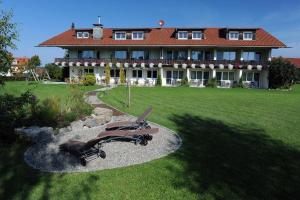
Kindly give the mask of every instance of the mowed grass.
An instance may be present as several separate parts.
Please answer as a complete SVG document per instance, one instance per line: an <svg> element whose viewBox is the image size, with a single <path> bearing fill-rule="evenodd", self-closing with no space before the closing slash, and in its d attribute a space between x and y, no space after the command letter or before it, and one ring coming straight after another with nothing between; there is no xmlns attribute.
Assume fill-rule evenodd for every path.
<svg viewBox="0 0 300 200"><path fill-rule="evenodd" d="M4 87L0 88L0 95L6 93L18 96L22 93L28 91L26 90L31 90L38 98L41 101L47 98L53 97L57 97L60 99L62 106L65 106L67 102L69 93L69 85L63 84L40 84L42 83L36 84L35 82L17 81L10 81L6 82ZM90 91L99 88L99 86L80 86L79 88L84 92Z"/></svg>
<svg viewBox="0 0 300 200"><path fill-rule="evenodd" d="M234 125L246 127L256 127L263 128L269 136L295 146L300 146L300 85L296 85L292 91L285 91L242 89L212 89L208 88L204 89L194 88L139 88L137 87L131 88L131 108L123 106L128 103L128 89L120 87L109 92L103 99L107 103L133 115L138 115L144 111L150 104L153 108L153 112L149 118L149 120L166 126L176 131L176 126L170 118L174 115L190 114L196 116L204 118L208 118L221 121L229 125Z"/></svg>
<svg viewBox="0 0 300 200"><path fill-rule="evenodd" d="M296 86L289 92L260 90L234 89L162 88L132 88L131 108L126 108L127 88L121 87L111 90L102 99L109 104L131 114L138 115L144 111L149 105L153 105L154 110L149 119L177 131L183 140L181 149L170 156L139 165L117 169L106 170L88 173L53 174L40 172L29 167L23 162L23 154L28 146L22 144L8 145L3 144L0 148L0 199L231 199L299 199L300 178L300 154L299 150L300 138L299 134L300 130L299 120L300 116L300 87ZM63 99L67 92L66 86L53 86L58 88L52 89L53 85L42 86L34 92L39 96L59 95ZM15 88L19 83L10 83L6 87ZM16 89L16 93L21 90Z"/></svg>

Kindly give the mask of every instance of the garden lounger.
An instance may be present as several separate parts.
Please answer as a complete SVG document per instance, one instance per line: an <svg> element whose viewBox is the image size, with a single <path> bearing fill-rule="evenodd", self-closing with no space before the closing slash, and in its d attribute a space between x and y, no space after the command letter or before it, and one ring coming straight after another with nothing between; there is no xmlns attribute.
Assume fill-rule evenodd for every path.
<svg viewBox="0 0 300 200"><path fill-rule="evenodd" d="M152 136L150 134L158 133L158 128L150 128L148 129L137 130L129 131L131 130L124 131L120 130L110 131L106 131L102 132L95 138L87 142L83 142L75 140L70 140L60 145L60 149L63 151L68 152L79 158L82 165L85 166L87 162L95 159L99 157L104 158L106 157L106 153L101 149L102 144L107 143L114 141L132 141L136 144L140 144L146 146L149 140L152 140Z"/></svg>
<svg viewBox="0 0 300 200"><path fill-rule="evenodd" d="M151 128L148 124L146 120L145 119L149 116L152 111L152 107L150 107L140 116L139 116L137 120L133 122L131 121L123 121L119 122L111 123L106 126L106 130L110 131L111 130L131 130L147 128Z"/></svg>

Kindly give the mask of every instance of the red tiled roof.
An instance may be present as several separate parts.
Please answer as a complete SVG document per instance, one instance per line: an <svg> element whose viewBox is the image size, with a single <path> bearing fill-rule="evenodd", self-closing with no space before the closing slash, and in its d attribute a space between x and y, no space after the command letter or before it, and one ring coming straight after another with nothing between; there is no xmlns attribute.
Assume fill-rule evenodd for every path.
<svg viewBox="0 0 300 200"><path fill-rule="evenodd" d="M284 58L289 61L298 68L300 68L300 58Z"/></svg>
<svg viewBox="0 0 300 200"><path fill-rule="evenodd" d="M149 32L145 32L146 36L144 40L133 40L129 39L125 40L116 40L112 39L113 29L109 28L104 28L103 35L103 39L97 40L92 39L94 38L82 39L77 39L75 36L76 31L81 29L70 29L40 44L39 46L105 46L121 46L132 45L141 46L145 45L149 46L153 45L154 46L190 45L201 46L214 46L243 47L272 47L277 48L286 47L286 45L264 30L259 27L256 31L256 39L251 41L237 40L238 41L228 40L225 38L221 38L219 35L221 28L204 28L205 39L201 40L179 40L172 36L176 30L176 28L151 28ZM92 31L92 29L84 29L88 30Z"/></svg>

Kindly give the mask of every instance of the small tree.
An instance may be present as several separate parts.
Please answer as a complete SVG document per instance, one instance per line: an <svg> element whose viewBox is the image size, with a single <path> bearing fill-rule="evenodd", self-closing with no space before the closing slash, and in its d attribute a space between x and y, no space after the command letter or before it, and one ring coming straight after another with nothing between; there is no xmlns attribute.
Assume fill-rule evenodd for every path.
<svg viewBox="0 0 300 200"><path fill-rule="evenodd" d="M107 64L105 67L105 82L107 86L110 82L110 68Z"/></svg>
<svg viewBox="0 0 300 200"><path fill-rule="evenodd" d="M121 64L120 69L120 82L121 84L125 84L126 81L125 76L125 71L123 65L124 64Z"/></svg>
<svg viewBox="0 0 300 200"><path fill-rule="evenodd" d="M288 61L284 59L281 57L280 57L272 60L269 69L269 84L270 88L291 88L289 87L293 84L293 80L296 80L297 73L296 71L296 67Z"/></svg>
<svg viewBox="0 0 300 200"><path fill-rule="evenodd" d="M49 75L52 79L61 80L62 78L62 69L58 66L54 64L46 64L45 67L46 70L48 71Z"/></svg>
<svg viewBox="0 0 300 200"><path fill-rule="evenodd" d="M16 28L16 24L11 22L13 15L11 11L9 12L5 12L1 10L0 11L0 72L2 72L6 73L10 69L13 58L11 53L8 51L16 49L16 46L14 42L18 39L18 34ZM2 76L0 76L0 85L4 84L4 80L1 79ZM1 5L1 0L0 3Z"/></svg>
<svg viewBox="0 0 300 200"><path fill-rule="evenodd" d="M27 65L27 69L33 70L37 69L35 68L41 65L41 63L40 59L38 55L33 55L35 56L31 57Z"/></svg>
<svg viewBox="0 0 300 200"><path fill-rule="evenodd" d="M162 85L162 81L160 72L159 71L156 82L156 86L161 86Z"/></svg>

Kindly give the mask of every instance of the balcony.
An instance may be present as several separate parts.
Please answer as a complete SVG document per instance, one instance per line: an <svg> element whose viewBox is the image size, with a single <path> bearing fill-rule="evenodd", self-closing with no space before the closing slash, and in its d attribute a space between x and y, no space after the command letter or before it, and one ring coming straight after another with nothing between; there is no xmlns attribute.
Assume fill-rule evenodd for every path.
<svg viewBox="0 0 300 200"><path fill-rule="evenodd" d="M245 61L235 60L231 61L227 60L179 60L157 59L149 59L145 60L137 59L109 59L81 58L56 58L54 62L58 65L67 66L104 66L104 64L117 64L115 63L129 64L124 67L133 66L151 66L151 67L155 66L162 67L162 66L167 67L175 67L182 66L189 67L193 68L203 66L207 67L212 65L217 68L229 67L230 66L237 69L244 68L252 69L252 67L259 69L264 69L268 67L270 62L268 61Z"/></svg>

